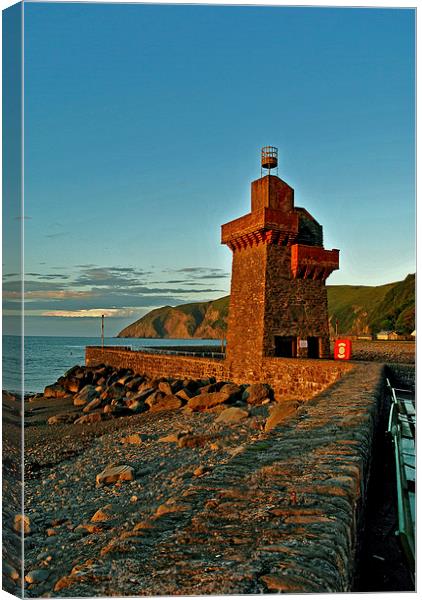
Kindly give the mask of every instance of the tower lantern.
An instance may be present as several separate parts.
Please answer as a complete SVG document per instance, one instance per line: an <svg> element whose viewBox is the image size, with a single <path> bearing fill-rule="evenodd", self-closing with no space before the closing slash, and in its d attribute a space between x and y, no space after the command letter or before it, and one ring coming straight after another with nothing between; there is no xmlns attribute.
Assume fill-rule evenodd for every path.
<svg viewBox="0 0 422 600"><path fill-rule="evenodd" d="M273 146L264 146L261 150L261 178L262 176L262 168L267 169L270 175L271 169L278 168L278 149Z"/></svg>

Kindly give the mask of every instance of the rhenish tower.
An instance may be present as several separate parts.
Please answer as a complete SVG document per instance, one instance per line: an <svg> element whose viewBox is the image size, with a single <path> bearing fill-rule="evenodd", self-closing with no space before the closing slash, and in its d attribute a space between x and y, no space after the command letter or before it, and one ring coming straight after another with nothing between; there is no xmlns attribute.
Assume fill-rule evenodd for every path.
<svg viewBox="0 0 422 600"><path fill-rule="evenodd" d="M328 358L330 354L326 282L327 277L339 266L339 250L324 250L323 245L322 227L305 209L294 206L294 190L279 177L271 174L271 169L278 168L278 152L276 147L266 146L261 150L261 178L251 183L251 212L222 226L222 243L228 245L233 253L233 259L226 356L227 364L233 371L252 374L259 373L263 357L305 358ZM262 169L268 170L263 177Z"/></svg>

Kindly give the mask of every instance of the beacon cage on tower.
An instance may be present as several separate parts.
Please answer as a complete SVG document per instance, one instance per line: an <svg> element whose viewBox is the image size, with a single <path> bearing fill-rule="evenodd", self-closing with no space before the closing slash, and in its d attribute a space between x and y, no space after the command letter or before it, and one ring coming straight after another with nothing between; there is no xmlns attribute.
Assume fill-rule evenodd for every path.
<svg viewBox="0 0 422 600"><path fill-rule="evenodd" d="M278 167L278 149L273 146L264 146L261 150L261 178L262 176L262 168L267 169L270 174L271 170Z"/></svg>

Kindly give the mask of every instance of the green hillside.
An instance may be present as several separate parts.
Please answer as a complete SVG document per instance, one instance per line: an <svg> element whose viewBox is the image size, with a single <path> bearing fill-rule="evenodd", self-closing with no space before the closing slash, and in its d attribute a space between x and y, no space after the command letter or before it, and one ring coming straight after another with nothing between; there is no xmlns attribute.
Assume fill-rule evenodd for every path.
<svg viewBox="0 0 422 600"><path fill-rule="evenodd" d="M369 320L369 316L384 299L386 295L396 284L388 284L380 286L327 286L328 298L328 307L330 324L335 328L335 321L338 320L338 329L339 333L358 334L367 334L371 333Z"/></svg>
<svg viewBox="0 0 422 600"><path fill-rule="evenodd" d="M372 334L382 330L393 330L403 334L410 334L415 328L415 274L410 274L403 281L377 286L327 286L330 327L334 329L337 320L339 334ZM229 296L214 301L192 303L174 307L166 306L152 311L120 332L118 337L175 338L191 338L218 339L224 337L227 327Z"/></svg>
<svg viewBox="0 0 422 600"><path fill-rule="evenodd" d="M372 311L369 316L370 326L372 331L387 330L394 330L400 333L411 333L415 328L415 274L407 276L404 280L393 285L385 295L383 299Z"/></svg>

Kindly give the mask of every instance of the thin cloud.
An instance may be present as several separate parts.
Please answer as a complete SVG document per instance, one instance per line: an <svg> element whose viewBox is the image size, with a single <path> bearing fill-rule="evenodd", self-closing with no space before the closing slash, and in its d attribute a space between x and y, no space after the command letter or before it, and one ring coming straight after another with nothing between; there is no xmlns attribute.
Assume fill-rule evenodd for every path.
<svg viewBox="0 0 422 600"><path fill-rule="evenodd" d="M47 311L42 313L42 316L52 317L73 318L99 318L104 315L105 317L112 318L131 317L136 316L140 313L139 309L126 308L116 309L95 308L93 309L84 309L68 311L63 310Z"/></svg>
<svg viewBox="0 0 422 600"><path fill-rule="evenodd" d="M229 277L229 273L214 273L216 274L211 273L209 274L199 275L194 278L199 279L221 279Z"/></svg>
<svg viewBox="0 0 422 600"><path fill-rule="evenodd" d="M47 280L66 279L70 279L70 277L69 275L61 274L45 274L43 275L39 274L38 277L39 280Z"/></svg>
<svg viewBox="0 0 422 600"><path fill-rule="evenodd" d="M97 266L94 264L79 264L74 266L77 268L92 268Z"/></svg>
<svg viewBox="0 0 422 600"><path fill-rule="evenodd" d="M105 288L116 289L120 289L123 287L127 287L143 285L145 277L149 272L129 267L97 267L83 268L74 281L75 285L90 286L101 286Z"/></svg>
<svg viewBox="0 0 422 600"><path fill-rule="evenodd" d="M24 291L24 293L17 291L4 292L3 297L10 300L21 300L22 296L26 300L36 299L39 300L43 300L77 298L87 298L93 295L91 292L64 290L48 290L43 291Z"/></svg>
<svg viewBox="0 0 422 600"><path fill-rule="evenodd" d="M36 291L40 292L43 291L58 290L62 290L67 287L67 283L58 283L52 284L51 282L32 280L24 280L23 283L22 280L10 281L4 282L3 287L3 292L9 292L20 291L24 285L25 291Z"/></svg>
<svg viewBox="0 0 422 600"><path fill-rule="evenodd" d="M223 290L212 288L205 289L187 288L180 288L160 287L152 288L141 286L136 287L123 288L119 289L119 294L123 295L128 294L150 295L161 294L192 294L206 293L221 292L225 290ZM94 286L93 291L103 293L105 292L104 288L95 288ZM112 292L111 288L109 292Z"/></svg>
<svg viewBox="0 0 422 600"><path fill-rule="evenodd" d="M165 305L176 306L191 301L215 298L228 292L211 281L214 275L218 280L225 273L222 269L203 267L188 267L171 272L180 272L179 276L168 277L168 281L149 281L152 271L148 271L132 266L103 266L86 263L77 266L70 275L69 272L59 273L59 267L50 267L50 271L45 273L33 272L26 274L30 278L24 281L24 295L27 310L40 310L47 316L81 316L81 310L85 316L95 316L100 311L111 311L109 315L129 317L138 316L139 312ZM10 279L4 283L4 298L10 308L22 299L22 281ZM128 307L137 307L130 313Z"/></svg>
<svg viewBox="0 0 422 600"><path fill-rule="evenodd" d="M227 278L230 274L220 268L202 267L185 267L186 268L177 269L172 272L180 273L184 273L190 275L196 279L212 279Z"/></svg>
<svg viewBox="0 0 422 600"><path fill-rule="evenodd" d="M186 268L176 269L172 271L179 272L195 273L212 272L219 272L223 270L219 268L205 267L184 267Z"/></svg>

